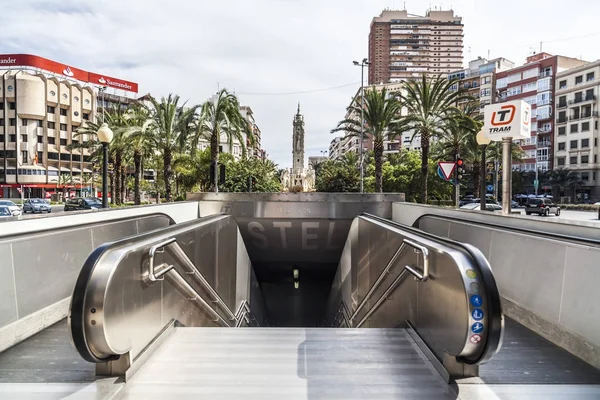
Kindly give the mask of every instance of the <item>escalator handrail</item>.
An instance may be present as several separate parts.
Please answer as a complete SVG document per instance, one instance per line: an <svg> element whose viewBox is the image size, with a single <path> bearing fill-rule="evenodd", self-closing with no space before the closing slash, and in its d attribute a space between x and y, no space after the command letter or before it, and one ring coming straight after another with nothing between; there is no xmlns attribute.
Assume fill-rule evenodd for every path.
<svg viewBox="0 0 600 400"><path fill-rule="evenodd" d="M497 353L501 346L503 335L504 320L500 296L497 284L489 263L479 251L474 251L476 248L468 244L455 241L451 239L435 235L421 230L417 228L366 213L364 213L360 216L407 231L413 234L443 243L460 251L472 260L479 273L488 306L488 319L489 327L486 331L486 345L483 352L476 359L471 359L461 358L459 361L469 364L481 364L488 361Z"/></svg>
<svg viewBox="0 0 600 400"><path fill-rule="evenodd" d="M421 219L429 217L475 225L488 227L515 233L520 233L544 238L548 238L561 241L565 241L590 246L600 246L600 239L598 240L591 238L579 237L560 233L532 230L533 229L515 227L497 223L474 221L464 218L454 217L428 213L418 216L412 226L416 227L421 220Z"/></svg>

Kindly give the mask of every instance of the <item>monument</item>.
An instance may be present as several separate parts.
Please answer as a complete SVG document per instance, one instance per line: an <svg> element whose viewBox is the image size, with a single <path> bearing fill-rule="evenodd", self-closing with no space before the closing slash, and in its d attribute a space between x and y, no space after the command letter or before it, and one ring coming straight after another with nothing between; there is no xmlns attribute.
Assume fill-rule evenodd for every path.
<svg viewBox="0 0 600 400"><path fill-rule="evenodd" d="M298 109L293 121L292 153L293 161L291 170L287 169L283 172L282 179L282 184L285 191L299 191L299 187L305 192L313 190L315 184L314 179L315 174L311 167L305 169L304 130L304 118L300 111L300 104L298 104Z"/></svg>

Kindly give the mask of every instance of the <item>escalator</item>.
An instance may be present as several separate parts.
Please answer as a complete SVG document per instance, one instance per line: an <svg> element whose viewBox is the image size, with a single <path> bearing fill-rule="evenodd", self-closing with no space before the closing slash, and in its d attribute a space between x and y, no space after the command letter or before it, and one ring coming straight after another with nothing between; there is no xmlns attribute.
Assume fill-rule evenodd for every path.
<svg viewBox="0 0 600 400"><path fill-rule="evenodd" d="M260 249L267 241L239 232L244 223L226 214L218 214L102 245L88 257L74 288L68 321L74 346L85 360L96 363L96 374L123 377L126 382L115 398L163 398L166 393L234 398L309 398L457 398L454 390L446 384L456 379L478 376L478 366L491 359L501 346L503 321L498 292L488 263L477 249L366 213L349 221L343 231L332 229L328 222L322 228L330 243L318 243L318 221L300 221L298 231L288 221L272 221L274 232L260 231L265 239L279 238L278 249ZM296 234L298 247L292 244Z"/></svg>

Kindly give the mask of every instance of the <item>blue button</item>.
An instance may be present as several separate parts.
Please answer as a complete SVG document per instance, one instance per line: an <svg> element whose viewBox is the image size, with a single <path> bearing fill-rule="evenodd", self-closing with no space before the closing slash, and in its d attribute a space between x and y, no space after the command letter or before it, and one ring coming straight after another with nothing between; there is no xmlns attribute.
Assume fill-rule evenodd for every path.
<svg viewBox="0 0 600 400"><path fill-rule="evenodd" d="M483 301L480 295L473 295L470 297L470 301L473 307L481 307L483 303Z"/></svg>
<svg viewBox="0 0 600 400"><path fill-rule="evenodd" d="M484 327L483 323L477 322L473 324L471 329L473 333L480 333L483 331Z"/></svg>
<svg viewBox="0 0 600 400"><path fill-rule="evenodd" d="M472 316L474 320L479 321L483 319L484 315L483 311L480 309L476 309L472 311Z"/></svg>

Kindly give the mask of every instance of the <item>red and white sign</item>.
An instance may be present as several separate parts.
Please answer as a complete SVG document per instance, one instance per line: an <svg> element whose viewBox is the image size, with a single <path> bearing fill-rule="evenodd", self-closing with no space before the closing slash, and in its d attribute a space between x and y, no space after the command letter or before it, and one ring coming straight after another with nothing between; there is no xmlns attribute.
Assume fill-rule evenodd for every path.
<svg viewBox="0 0 600 400"><path fill-rule="evenodd" d="M450 180L452 178L452 174L456 166L455 162L438 162L438 165L443 175L446 180Z"/></svg>
<svg viewBox="0 0 600 400"><path fill-rule="evenodd" d="M82 70L66 64L62 64L45 58L26 54L8 54L4 55L0 55L0 68L5 67L10 67L25 66L39 68L53 73L97 85L106 86L131 92L138 93L138 84L136 83L95 73Z"/></svg>
<svg viewBox="0 0 600 400"><path fill-rule="evenodd" d="M477 334L475 334L471 336L469 340L470 340L470 343L474 344L478 344L482 339L481 335Z"/></svg>

